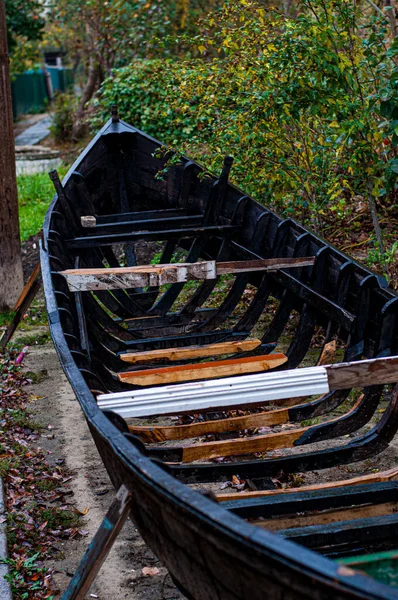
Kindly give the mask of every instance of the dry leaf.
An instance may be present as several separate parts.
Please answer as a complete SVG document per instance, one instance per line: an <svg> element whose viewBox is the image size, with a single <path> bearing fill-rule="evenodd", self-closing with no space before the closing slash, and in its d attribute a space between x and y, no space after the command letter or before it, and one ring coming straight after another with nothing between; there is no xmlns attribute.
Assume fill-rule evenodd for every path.
<svg viewBox="0 0 398 600"><path fill-rule="evenodd" d="M160 572L158 568L156 567L145 567L143 568L142 569L142 575L145 576L155 576L159 574Z"/></svg>
<svg viewBox="0 0 398 600"><path fill-rule="evenodd" d="M83 515L83 516L87 514L89 510L89 508L87 505L86 508L82 511L75 507L73 509L76 514Z"/></svg>

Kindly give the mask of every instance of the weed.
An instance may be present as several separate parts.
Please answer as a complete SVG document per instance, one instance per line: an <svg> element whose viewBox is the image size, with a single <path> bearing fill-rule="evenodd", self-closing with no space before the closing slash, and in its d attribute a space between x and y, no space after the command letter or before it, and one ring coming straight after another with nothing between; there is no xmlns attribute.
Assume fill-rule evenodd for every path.
<svg viewBox="0 0 398 600"><path fill-rule="evenodd" d="M0 458L0 478L4 478L7 473L12 466L12 459L10 458Z"/></svg>
<svg viewBox="0 0 398 600"><path fill-rule="evenodd" d="M19 204L19 212L21 240L23 241L31 236L36 234L41 230L45 214L50 203L54 195L54 189L51 181L46 173L38 173L34 174L24 174L17 177ZM68 168L61 166L58 171L62 177L66 172Z"/></svg>
<svg viewBox="0 0 398 600"><path fill-rule="evenodd" d="M27 371L25 375L27 379L31 380L32 383L37 384L48 378L48 371L45 369L43 369L37 372Z"/></svg>
<svg viewBox="0 0 398 600"><path fill-rule="evenodd" d="M34 334L18 336L17 343L18 347L40 345L38 346L45 345L51 338L49 331L48 331L38 336Z"/></svg>
<svg viewBox="0 0 398 600"><path fill-rule="evenodd" d="M38 480L36 484L37 488L41 491L51 491L56 488L59 484L58 482L50 479L45 479L41 480Z"/></svg>
<svg viewBox="0 0 398 600"><path fill-rule="evenodd" d="M30 416L25 411L21 410L16 410L8 409L8 416L5 428L9 430L13 428L18 427L26 429L29 429L33 431L37 431L43 428L43 425L38 422L32 420ZM2 411L2 412L4 416L4 411Z"/></svg>
<svg viewBox="0 0 398 600"><path fill-rule="evenodd" d="M40 511L39 516L39 520L43 522L47 522L47 527L52 530L56 529L60 527L64 528L75 527L79 526L80 520L80 516L70 510L61 509L56 507L51 508L47 508Z"/></svg>

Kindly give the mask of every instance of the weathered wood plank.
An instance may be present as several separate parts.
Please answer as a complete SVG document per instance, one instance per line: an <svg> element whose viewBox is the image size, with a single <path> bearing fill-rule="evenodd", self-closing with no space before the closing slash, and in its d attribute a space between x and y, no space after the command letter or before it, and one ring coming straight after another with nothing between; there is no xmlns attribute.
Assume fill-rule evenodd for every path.
<svg viewBox="0 0 398 600"><path fill-rule="evenodd" d="M0 351L3 351L7 344L11 339L23 316L38 292L40 288L40 284L38 280L40 273L40 263L38 263L28 280L14 308L15 314L7 328L0 337Z"/></svg>
<svg viewBox="0 0 398 600"><path fill-rule="evenodd" d="M191 462L197 460L211 459L215 458L269 451L278 448L286 448L308 443L336 435L347 433L357 429L363 425L359 412L362 407L367 407L368 401L364 395L345 416L332 419L322 424L262 435L250 436L218 441L210 441L202 443L196 443L179 447L158 447L151 451L164 460L178 460L182 462ZM370 410L367 419L373 414Z"/></svg>
<svg viewBox="0 0 398 600"><path fill-rule="evenodd" d="M88 291L122 289L149 286L156 286L192 280L200 280L216 277L215 264L213 260L194 263L168 264L96 269L71 269L60 272L66 279L70 290L74 292L79 291Z"/></svg>
<svg viewBox="0 0 398 600"><path fill-rule="evenodd" d="M385 358L379 358L353 362L349 363L342 363L326 366L330 389L343 389L352 387L393 383L398 382L398 355Z"/></svg>
<svg viewBox="0 0 398 600"><path fill-rule="evenodd" d="M237 492L231 492L216 494L217 502L227 502L233 500L239 500L253 498L258 498L283 494L291 494L305 492L333 489L348 486L353 486L370 483L380 483L398 480L398 468L393 468L386 471L357 477L349 479L324 483L304 486L297 488L287 488L271 490L264 490Z"/></svg>
<svg viewBox="0 0 398 600"><path fill-rule="evenodd" d="M86 291L120 289L135 287L152 286L159 286L164 284L185 282L191 280L199 280L214 279L221 274L225 274L262 271L269 271L284 268L291 268L312 265L315 258L304 259L299 258L295 259L275 259L248 261L226 262L205 261L192 263L180 263L111 268L95 269L72 269L61 272L66 278L71 291Z"/></svg>
<svg viewBox="0 0 398 600"><path fill-rule="evenodd" d="M84 600L85 596L112 547L128 516L131 506L131 493L126 486L122 485L117 494L106 515L89 546L86 553L78 567L66 591L62 596L62 600Z"/></svg>
<svg viewBox="0 0 398 600"><path fill-rule="evenodd" d="M277 258L257 260L238 261L218 262L217 265L217 275L233 273L239 273L271 271L288 268L296 268L308 266L312 266L315 261L315 257L300 257L296 258Z"/></svg>
<svg viewBox="0 0 398 600"><path fill-rule="evenodd" d="M118 356L124 361L133 364L138 364L160 360L175 361L227 354L250 351L261 345L261 340L256 339L233 342L223 342L201 346L190 346L182 348L157 350L138 353L123 353Z"/></svg>
<svg viewBox="0 0 398 600"><path fill-rule="evenodd" d="M151 427L152 426L139 426L129 425L129 431L140 438L143 442L151 443L174 440L180 440L187 439L212 433L223 433L232 432L259 427L286 423L289 419L288 408L283 408L274 411L264 412L219 420L212 420L184 425Z"/></svg>
<svg viewBox="0 0 398 600"><path fill-rule="evenodd" d="M16 303L14 309L15 312L17 312L25 301L28 294L34 283L38 278L40 274L41 269L40 262L38 262L35 267L23 289L23 290Z"/></svg>
<svg viewBox="0 0 398 600"><path fill-rule="evenodd" d="M130 383L136 385L149 386L163 384L192 381L200 379L210 379L250 373L254 373L263 372L281 365L285 363L287 359L285 355L281 354L257 356L238 359L219 361L189 365L181 365L174 367L168 367L138 371L118 373L118 377L120 381Z"/></svg>
<svg viewBox="0 0 398 600"><path fill-rule="evenodd" d="M284 517L268 519L256 519L250 521L252 525L263 527L271 531L287 530L292 528L318 526L350 520L376 517L380 517L387 514L392 514L397 512L398 505L396 501L386 503L347 508L343 508L301 515L292 515L288 517Z"/></svg>

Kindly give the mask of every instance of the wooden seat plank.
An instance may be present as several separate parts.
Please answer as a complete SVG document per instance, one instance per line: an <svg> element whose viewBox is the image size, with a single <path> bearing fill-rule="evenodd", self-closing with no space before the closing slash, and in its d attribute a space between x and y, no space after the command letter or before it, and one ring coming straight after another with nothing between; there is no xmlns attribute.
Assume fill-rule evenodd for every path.
<svg viewBox="0 0 398 600"><path fill-rule="evenodd" d="M192 280L199 280L216 279L219 275L228 274L250 273L260 271L270 271L285 268L292 268L312 265L314 261L313 257L307 258L280 259L228 262L205 261L189 263L170 263L164 264L109 268L77 269L71 269L60 272L66 278L70 291L87 291L121 289L146 286L158 286L173 283L182 283Z"/></svg>
<svg viewBox="0 0 398 600"><path fill-rule="evenodd" d="M150 265L127 267L86 269L71 269L60 272L66 279L70 290L74 292L81 291L89 291L121 289L150 286L156 286L193 280L200 280L216 277L215 261L203 261L195 263L180 263L157 265Z"/></svg>
<svg viewBox="0 0 398 600"><path fill-rule="evenodd" d="M261 344L261 340L256 339L242 341L224 342L200 346L190 346L179 348L164 349L137 353L122 353L118 356L124 361L133 364L138 364L147 362L151 362L159 360L166 360L170 362L181 360L235 353L251 351Z"/></svg>
<svg viewBox="0 0 398 600"><path fill-rule="evenodd" d="M119 380L126 383L143 386L149 386L182 382L192 381L200 379L206 379L219 378L224 376L241 375L248 373L256 373L263 372L281 365L287 362L287 357L283 354L273 354L260 356L248 357L240 359L226 360L195 364L183 365L138 371L126 372L118 373Z"/></svg>

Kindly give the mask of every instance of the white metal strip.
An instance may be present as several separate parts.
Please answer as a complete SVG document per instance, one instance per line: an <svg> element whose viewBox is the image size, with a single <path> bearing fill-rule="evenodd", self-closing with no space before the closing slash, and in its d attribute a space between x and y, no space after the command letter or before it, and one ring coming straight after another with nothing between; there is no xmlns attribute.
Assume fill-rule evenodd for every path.
<svg viewBox="0 0 398 600"><path fill-rule="evenodd" d="M231 378L209 382L196 382L196 384L184 384L113 394L103 394L98 397L98 405L103 410L112 410L124 417L132 417L177 414L181 412L194 412L205 409L265 403L275 400L327 393L329 389L327 374L325 367L313 367L289 371ZM214 383L218 385L207 385Z"/></svg>

